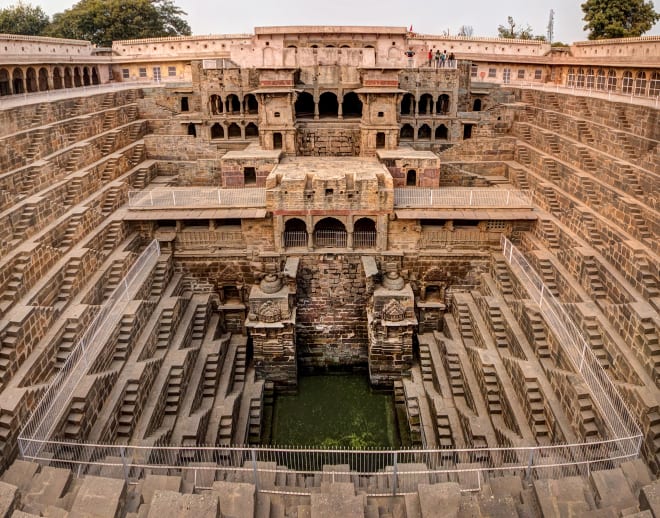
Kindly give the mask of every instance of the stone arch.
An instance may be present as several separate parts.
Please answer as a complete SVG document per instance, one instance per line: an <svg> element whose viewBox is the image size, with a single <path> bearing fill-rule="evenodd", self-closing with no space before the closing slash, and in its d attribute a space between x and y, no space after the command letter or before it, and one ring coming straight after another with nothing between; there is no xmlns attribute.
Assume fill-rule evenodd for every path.
<svg viewBox="0 0 660 518"><path fill-rule="evenodd" d="M577 88L584 88L585 86L585 72L584 68L580 67L577 72L576 85Z"/></svg>
<svg viewBox="0 0 660 518"><path fill-rule="evenodd" d="M433 114L433 96L430 94L424 94L420 97L419 104L419 115L429 115Z"/></svg>
<svg viewBox="0 0 660 518"><path fill-rule="evenodd" d="M311 93L305 92L301 92L298 96L295 103L295 110L296 118L311 118L314 116L315 106L314 99Z"/></svg>
<svg viewBox="0 0 660 518"><path fill-rule="evenodd" d="M74 67L73 72L73 83L75 87L78 87L82 86L82 82L81 73L79 67Z"/></svg>
<svg viewBox="0 0 660 518"><path fill-rule="evenodd" d="M473 111L475 112L477 112L481 111L482 107L482 100L480 99L475 99L473 103Z"/></svg>
<svg viewBox="0 0 660 518"><path fill-rule="evenodd" d="M377 236L376 223L373 219L367 217L363 217L354 222L353 229L353 248L374 248L376 245Z"/></svg>
<svg viewBox="0 0 660 518"><path fill-rule="evenodd" d="M96 85L100 84L100 79L98 73L97 67L92 67L91 72L92 85Z"/></svg>
<svg viewBox="0 0 660 518"><path fill-rule="evenodd" d="M633 79L632 72L628 71L624 71L622 78L622 82L621 89L624 94L631 94L633 91Z"/></svg>
<svg viewBox="0 0 660 518"><path fill-rule="evenodd" d="M355 92L349 92L344 95L342 105L342 113L344 118L357 118L362 116L363 105L358 96Z"/></svg>
<svg viewBox="0 0 660 518"><path fill-rule="evenodd" d="M37 74L33 67L28 67L26 74L26 88L28 93L37 92L38 90Z"/></svg>
<svg viewBox="0 0 660 518"><path fill-rule="evenodd" d="M601 90L605 90L606 80L605 72L604 69L600 68L597 70L596 77L596 89Z"/></svg>
<svg viewBox="0 0 660 518"><path fill-rule="evenodd" d="M228 128L228 138L231 139L241 139L242 135L240 126L236 123L231 123Z"/></svg>
<svg viewBox="0 0 660 518"><path fill-rule="evenodd" d="M608 91L612 91L616 90L617 86L617 75L615 70L611 68L608 72L607 83L607 89Z"/></svg>
<svg viewBox="0 0 660 518"><path fill-rule="evenodd" d="M400 132L400 140L405 141L409 141L414 139L414 128L409 124L404 124L401 129Z"/></svg>
<svg viewBox="0 0 660 518"><path fill-rule="evenodd" d="M586 88L591 89L593 89L595 85L595 74L594 69L590 67L590 68L587 69L586 76Z"/></svg>
<svg viewBox="0 0 660 518"><path fill-rule="evenodd" d="M246 125L245 130L245 137L246 139L257 138L259 135L259 130L257 126L257 125L252 122L251 122Z"/></svg>
<svg viewBox="0 0 660 518"><path fill-rule="evenodd" d="M448 94L441 94L438 98L436 106L436 113L441 114L447 114L450 109L450 98Z"/></svg>
<svg viewBox="0 0 660 518"><path fill-rule="evenodd" d="M387 56L389 60L395 60L400 58L401 56L401 51L397 48L393 46L388 49L388 53Z"/></svg>
<svg viewBox="0 0 660 518"><path fill-rule="evenodd" d="M651 76L649 84L649 94L652 98L660 95L660 72L655 71Z"/></svg>
<svg viewBox="0 0 660 518"><path fill-rule="evenodd" d="M41 67L38 72L38 87L39 91L45 91L49 90L48 78L48 71L45 67Z"/></svg>
<svg viewBox="0 0 660 518"><path fill-rule="evenodd" d="M70 67L65 67L64 70L64 87L67 88L72 88L73 86L73 80L71 71Z"/></svg>
<svg viewBox="0 0 660 518"><path fill-rule="evenodd" d="M418 129L418 140L430 140L431 138L431 129L428 124L422 124Z"/></svg>
<svg viewBox="0 0 660 518"><path fill-rule="evenodd" d="M84 86L88 86L91 84L91 80L89 71L88 67L83 67L83 84Z"/></svg>
<svg viewBox="0 0 660 518"><path fill-rule="evenodd" d="M448 138L448 128L443 123L436 128L435 133L435 139L438 140L447 140Z"/></svg>
<svg viewBox="0 0 660 518"><path fill-rule="evenodd" d="M403 97L400 107L400 115L414 115L416 102L414 96L410 93L406 93Z"/></svg>
<svg viewBox="0 0 660 518"><path fill-rule="evenodd" d="M299 218L294 217L285 221L285 225L283 239L285 249L286 248L301 247L307 247L309 242L309 237L307 227L305 221Z"/></svg>
<svg viewBox="0 0 660 518"><path fill-rule="evenodd" d="M256 96L252 94L247 94L244 98L244 112L247 114L258 114L259 109L259 105L257 101Z"/></svg>
<svg viewBox="0 0 660 518"><path fill-rule="evenodd" d="M11 86L10 76L8 70L5 68L0 68L0 96L10 95L12 91Z"/></svg>
<svg viewBox="0 0 660 518"><path fill-rule="evenodd" d="M234 94L230 94L226 96L225 105L225 111L229 114L235 113L239 113L241 108L240 102L238 96Z"/></svg>
<svg viewBox="0 0 660 518"><path fill-rule="evenodd" d="M224 137L224 129L222 125L218 123L216 123L212 125L211 130L211 139L223 139Z"/></svg>
<svg viewBox="0 0 660 518"><path fill-rule="evenodd" d="M337 95L332 92L325 92L320 95L319 102L319 117L338 117L338 102Z"/></svg>
<svg viewBox="0 0 660 518"><path fill-rule="evenodd" d="M62 89L63 87L63 79L61 73L61 71L59 67L54 67L53 72L53 85L54 89Z"/></svg>
<svg viewBox="0 0 660 518"><path fill-rule="evenodd" d="M575 86L575 81L576 79L575 74L575 70L573 67L569 67L567 74L567 84L566 82L567 87L571 88Z"/></svg>
<svg viewBox="0 0 660 518"><path fill-rule="evenodd" d="M212 114L216 115L217 114L223 113L224 109L224 105L221 97L216 94L212 94L209 99L210 108Z"/></svg>
<svg viewBox="0 0 660 518"><path fill-rule="evenodd" d="M24 75L23 70L19 68L15 68L13 71L12 76L13 94L20 94L26 91L24 79Z"/></svg>
<svg viewBox="0 0 660 518"><path fill-rule="evenodd" d="M635 95L639 95L641 96L646 94L647 78L645 71L638 71L635 78L634 91Z"/></svg>
<svg viewBox="0 0 660 518"><path fill-rule="evenodd" d="M314 245L317 247L330 247L345 248L347 245L347 233L345 225L342 221L332 217L326 217L316 222L314 229Z"/></svg>

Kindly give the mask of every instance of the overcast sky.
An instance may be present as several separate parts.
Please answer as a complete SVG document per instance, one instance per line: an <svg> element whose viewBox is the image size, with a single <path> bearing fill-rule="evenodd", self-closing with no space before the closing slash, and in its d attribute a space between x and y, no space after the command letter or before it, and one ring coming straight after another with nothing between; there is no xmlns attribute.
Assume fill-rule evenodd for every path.
<svg viewBox="0 0 660 518"><path fill-rule="evenodd" d="M187 18L194 34L251 33L255 26L286 25L362 25L412 26L417 33L440 34L447 30L454 36L461 25L472 25L475 36L496 36L498 25L505 24L507 16L511 15L519 26L531 25L534 34L546 35L550 8L555 10L554 40L568 42L581 41L586 39L582 21L581 0L467 0L456 2L438 1L404 2L392 0L279 0L175 0L175 4L187 12ZM39 5L50 15L70 7L74 4L75 0L28 0L34 5ZM18 0L0 0L0 8L14 5ZM660 35L660 23L647 34Z"/></svg>

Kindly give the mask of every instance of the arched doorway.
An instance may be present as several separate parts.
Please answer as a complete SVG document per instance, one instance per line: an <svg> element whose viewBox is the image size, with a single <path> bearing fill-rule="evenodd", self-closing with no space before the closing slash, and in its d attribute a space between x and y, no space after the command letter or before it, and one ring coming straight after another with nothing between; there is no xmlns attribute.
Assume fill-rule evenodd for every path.
<svg viewBox="0 0 660 518"><path fill-rule="evenodd" d="M419 106L419 115L429 115L433 114L433 97L429 94L423 94L420 99Z"/></svg>
<svg viewBox="0 0 660 518"><path fill-rule="evenodd" d="M274 132L273 135L273 149L282 149L283 143L282 134L279 132Z"/></svg>
<svg viewBox="0 0 660 518"><path fill-rule="evenodd" d="M633 77L631 72L630 71L626 71L623 75L622 80L622 92L625 94L631 94L633 90Z"/></svg>
<svg viewBox="0 0 660 518"><path fill-rule="evenodd" d="M431 136L431 129L427 124L423 124L419 127L418 132L418 140L430 140Z"/></svg>
<svg viewBox="0 0 660 518"><path fill-rule="evenodd" d="M37 75L35 70L31 67L27 69L26 78L26 84L27 92L29 93L38 91Z"/></svg>
<svg viewBox="0 0 660 518"><path fill-rule="evenodd" d="M324 92L319 99L319 117L338 117L338 102L336 94L332 92Z"/></svg>
<svg viewBox="0 0 660 518"><path fill-rule="evenodd" d="M190 136L196 137L197 136L196 127L194 123L189 123L187 129L187 134Z"/></svg>
<svg viewBox="0 0 660 518"><path fill-rule="evenodd" d="M21 68L15 68L12 75L13 94L20 94L25 92L25 86L23 72Z"/></svg>
<svg viewBox="0 0 660 518"><path fill-rule="evenodd" d="M10 78L8 70L4 68L0 68L0 96L11 95L11 85Z"/></svg>
<svg viewBox="0 0 660 518"><path fill-rule="evenodd" d="M222 100L219 95L214 94L211 95L209 100L211 113L215 115L221 113L223 113L224 109Z"/></svg>
<svg viewBox="0 0 660 518"><path fill-rule="evenodd" d="M63 79L61 75L61 72L59 67L55 67L53 70L53 85L54 89L62 89L63 87Z"/></svg>
<svg viewBox="0 0 660 518"><path fill-rule="evenodd" d="M258 137L259 136L259 132L258 127L254 124L255 123L249 122L245 128L245 138L248 139L253 139Z"/></svg>
<svg viewBox="0 0 660 518"><path fill-rule="evenodd" d="M363 105L358 96L358 95L353 92L349 92L344 96L342 104L342 113L344 118L360 118L362 114Z"/></svg>
<svg viewBox="0 0 660 518"><path fill-rule="evenodd" d="M82 81L81 77L80 70L78 67L74 67L74 71L73 78L74 79L73 83L75 87L78 87L82 86Z"/></svg>
<svg viewBox="0 0 660 518"><path fill-rule="evenodd" d="M286 222L283 236L284 248L308 248L308 233L305 222L298 218L292 218Z"/></svg>
<svg viewBox="0 0 660 518"><path fill-rule="evenodd" d="M85 86L89 86L91 83L89 71L88 67L84 67L83 70L83 85Z"/></svg>
<svg viewBox="0 0 660 518"><path fill-rule="evenodd" d="M237 95L233 94L229 94L226 99L226 112L230 114L240 112L240 103Z"/></svg>
<svg viewBox="0 0 660 518"><path fill-rule="evenodd" d="M353 242L353 248L359 249L370 248L375 248L377 239L376 224L371 218L360 218L354 223Z"/></svg>
<svg viewBox="0 0 660 518"><path fill-rule="evenodd" d="M224 128L218 123L216 123L212 125L211 130L211 139L223 139L224 137Z"/></svg>
<svg viewBox="0 0 660 518"><path fill-rule="evenodd" d="M251 185L256 185L257 182L256 169L255 167L244 167L243 172L244 186Z"/></svg>
<svg viewBox="0 0 660 518"><path fill-rule="evenodd" d="M607 85L607 90L610 91L615 91L617 87L617 78L616 71L612 69L611 68L608 72Z"/></svg>
<svg viewBox="0 0 660 518"><path fill-rule="evenodd" d="M39 91L45 91L49 90L48 79L48 72L46 68L43 67L39 69L38 76L38 87Z"/></svg>
<svg viewBox="0 0 660 518"><path fill-rule="evenodd" d="M71 70L68 66L64 70L64 84L65 88L71 88L73 87L73 83L72 79Z"/></svg>
<svg viewBox="0 0 660 518"><path fill-rule="evenodd" d="M93 66L92 71L92 83L93 85L97 85L100 84L100 80L98 74L97 68Z"/></svg>
<svg viewBox="0 0 660 518"><path fill-rule="evenodd" d="M247 94L244 99L244 109L245 113L250 114L258 114L259 106L256 97L252 94Z"/></svg>
<svg viewBox="0 0 660 518"><path fill-rule="evenodd" d="M579 88L584 88L585 86L585 73L584 68L579 68L578 70L576 82L576 87Z"/></svg>
<svg viewBox="0 0 660 518"><path fill-rule="evenodd" d="M441 114L447 114L450 109L450 100L449 95L443 94L438 97L438 100L436 106L436 113Z"/></svg>
<svg viewBox="0 0 660 518"><path fill-rule="evenodd" d="M406 93L403 98L401 102L400 115L413 115L415 112L415 101L414 96L410 93Z"/></svg>
<svg viewBox="0 0 660 518"><path fill-rule="evenodd" d="M414 128L409 124L404 124L401 129L400 132L400 140L405 141L412 141L414 138Z"/></svg>
<svg viewBox="0 0 660 518"><path fill-rule="evenodd" d="M605 90L606 80L605 71L601 68L600 67L597 71L596 84L596 88L599 90Z"/></svg>
<svg viewBox="0 0 660 518"><path fill-rule="evenodd" d="M481 111L482 107L482 103L481 99L475 99L473 103L473 110L474 112L478 112Z"/></svg>
<svg viewBox="0 0 660 518"><path fill-rule="evenodd" d="M341 248L345 248L347 245L347 232L343 223L335 218L329 217L321 220L315 225L314 234L314 243L315 247L324 248L324 247Z"/></svg>
<svg viewBox="0 0 660 518"><path fill-rule="evenodd" d="M414 187L417 186L417 181L416 170L412 169L407 171L406 176L406 186L410 187Z"/></svg>
<svg viewBox="0 0 660 518"><path fill-rule="evenodd" d="M238 124L234 123L231 123L228 129L228 138L231 139L241 139L242 137L241 130Z"/></svg>
<svg viewBox="0 0 660 518"><path fill-rule="evenodd" d="M442 124L436 128L435 133L435 139L438 140L447 140L448 136L448 128L444 125Z"/></svg>
<svg viewBox="0 0 660 518"><path fill-rule="evenodd" d="M634 94L640 96L646 95L646 88L647 84L646 73L643 71L639 71L636 76Z"/></svg>
<svg viewBox="0 0 660 518"><path fill-rule="evenodd" d="M314 114L314 109L315 105L313 95L307 92L303 92L298 95L295 104L295 110L296 118L313 118Z"/></svg>

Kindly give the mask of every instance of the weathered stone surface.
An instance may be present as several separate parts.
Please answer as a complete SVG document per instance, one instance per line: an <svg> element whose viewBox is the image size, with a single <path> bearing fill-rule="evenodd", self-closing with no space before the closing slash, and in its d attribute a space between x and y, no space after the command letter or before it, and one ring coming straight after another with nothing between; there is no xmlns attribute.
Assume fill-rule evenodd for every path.
<svg viewBox="0 0 660 518"><path fill-rule="evenodd" d="M73 517L77 516L94 515L104 518L116 518L121 516L125 504L126 490L126 485L124 480L109 478L88 476L83 479L82 484L72 505L70 516Z"/></svg>
<svg viewBox="0 0 660 518"><path fill-rule="evenodd" d="M237 518L253 518L255 509L255 485L244 483L235 483L216 481L213 485L212 494L216 496L219 503L219 509L223 516L231 516Z"/></svg>
<svg viewBox="0 0 660 518"><path fill-rule="evenodd" d="M436 517L440 513L449 518L458 516L461 497L460 488L458 484L454 483L441 483L437 484L421 484L418 486L420 509L422 518L431 518Z"/></svg>
<svg viewBox="0 0 660 518"><path fill-rule="evenodd" d="M194 518L214 518L218 517L218 496L212 493L207 493L198 495L177 493L172 491L155 490L147 518L173 518L177 517Z"/></svg>
<svg viewBox="0 0 660 518"><path fill-rule="evenodd" d="M20 494L18 488L14 485L3 482L0 482L0 518L9 518L20 501Z"/></svg>

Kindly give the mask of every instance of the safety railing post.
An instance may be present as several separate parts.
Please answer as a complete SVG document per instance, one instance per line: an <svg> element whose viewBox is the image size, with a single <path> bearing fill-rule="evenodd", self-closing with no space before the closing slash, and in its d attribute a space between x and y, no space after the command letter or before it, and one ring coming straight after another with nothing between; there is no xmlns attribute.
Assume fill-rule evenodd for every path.
<svg viewBox="0 0 660 518"><path fill-rule="evenodd" d="M398 452L395 451L393 455L393 473L392 488L392 492L393 496L397 496L398 476Z"/></svg>
<svg viewBox="0 0 660 518"><path fill-rule="evenodd" d="M256 451L255 449L251 449L250 451L252 463L255 488L257 493L260 491L259 482L258 470L257 463L257 458Z"/></svg>

